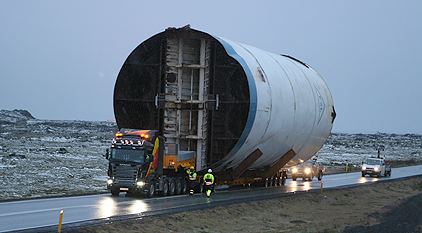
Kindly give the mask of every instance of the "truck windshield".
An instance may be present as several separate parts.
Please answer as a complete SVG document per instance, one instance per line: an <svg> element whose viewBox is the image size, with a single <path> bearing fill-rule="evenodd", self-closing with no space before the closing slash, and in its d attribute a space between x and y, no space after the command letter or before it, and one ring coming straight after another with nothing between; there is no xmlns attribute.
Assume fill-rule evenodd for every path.
<svg viewBox="0 0 422 233"><path fill-rule="evenodd" d="M127 162L144 163L144 150L123 149L120 149L112 148L111 151L110 161L113 162Z"/></svg>
<svg viewBox="0 0 422 233"><path fill-rule="evenodd" d="M371 165L380 165L381 163L381 161L380 160L372 159L367 159L366 162L366 164Z"/></svg>

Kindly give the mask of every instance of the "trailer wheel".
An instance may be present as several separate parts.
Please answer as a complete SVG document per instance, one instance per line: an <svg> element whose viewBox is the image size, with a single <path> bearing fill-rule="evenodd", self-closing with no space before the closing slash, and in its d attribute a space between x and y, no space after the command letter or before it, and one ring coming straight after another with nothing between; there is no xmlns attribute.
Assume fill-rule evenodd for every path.
<svg viewBox="0 0 422 233"><path fill-rule="evenodd" d="M176 194L178 195L182 194L183 182L181 177L178 177L176 181Z"/></svg>
<svg viewBox="0 0 422 233"><path fill-rule="evenodd" d="M265 178L264 183L264 187L268 187L269 185L269 178Z"/></svg>
<svg viewBox="0 0 422 233"><path fill-rule="evenodd" d="M176 184L176 182L174 178L170 180L169 191L169 196L171 196L175 194Z"/></svg>
<svg viewBox="0 0 422 233"><path fill-rule="evenodd" d="M111 192L112 196L119 196L120 190L118 189L111 189Z"/></svg>
<svg viewBox="0 0 422 233"><path fill-rule="evenodd" d="M151 180L148 185L148 190L147 195L150 199L151 198L155 195L155 181L153 180Z"/></svg>
<svg viewBox="0 0 422 233"><path fill-rule="evenodd" d="M161 193L161 196L167 196L169 193L169 183L167 179L165 181L164 179L163 189Z"/></svg>
<svg viewBox="0 0 422 233"><path fill-rule="evenodd" d="M187 180L186 179L182 179L182 189L181 194L183 194L187 193Z"/></svg>

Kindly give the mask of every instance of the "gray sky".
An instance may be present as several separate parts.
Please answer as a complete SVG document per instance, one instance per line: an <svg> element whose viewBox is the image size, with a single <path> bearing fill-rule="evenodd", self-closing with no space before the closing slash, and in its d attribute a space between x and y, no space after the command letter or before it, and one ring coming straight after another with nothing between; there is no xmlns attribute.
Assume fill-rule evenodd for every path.
<svg viewBox="0 0 422 233"><path fill-rule="evenodd" d="M422 44L422 1L417 0L409 1L323 1L158 1L0 1L0 109L26 109L36 118L58 120L114 120L112 99L115 81L122 64L134 48L145 40L169 27L181 27L190 23L192 28L263 49L271 52L290 55L312 66L324 79L331 90L337 114L332 132L357 133L422 133Z"/></svg>

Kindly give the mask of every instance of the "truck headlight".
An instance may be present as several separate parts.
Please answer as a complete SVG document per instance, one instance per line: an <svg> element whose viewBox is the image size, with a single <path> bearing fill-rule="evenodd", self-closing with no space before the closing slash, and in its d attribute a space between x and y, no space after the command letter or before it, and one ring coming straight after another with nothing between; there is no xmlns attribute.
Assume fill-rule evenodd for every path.
<svg viewBox="0 0 422 233"><path fill-rule="evenodd" d="M108 185L112 185L113 184L113 180L112 179L108 179L107 182Z"/></svg>
<svg viewBox="0 0 422 233"><path fill-rule="evenodd" d="M292 173L297 173L298 169L297 168L293 168L292 171Z"/></svg>
<svg viewBox="0 0 422 233"><path fill-rule="evenodd" d="M145 185L145 182L141 181L139 181L136 183L138 187L139 185L141 187Z"/></svg>
<svg viewBox="0 0 422 233"><path fill-rule="evenodd" d="M362 166L362 170L366 170L366 166Z"/></svg>
<svg viewBox="0 0 422 233"><path fill-rule="evenodd" d="M305 171L306 174L309 174L311 172L310 168L306 168Z"/></svg>
<svg viewBox="0 0 422 233"><path fill-rule="evenodd" d="M374 171L378 171L380 169L378 167L374 167Z"/></svg>

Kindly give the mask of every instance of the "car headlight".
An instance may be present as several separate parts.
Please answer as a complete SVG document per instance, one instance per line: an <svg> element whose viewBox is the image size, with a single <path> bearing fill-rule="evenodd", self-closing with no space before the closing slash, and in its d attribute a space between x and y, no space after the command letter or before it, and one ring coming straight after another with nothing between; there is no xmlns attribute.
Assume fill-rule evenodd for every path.
<svg viewBox="0 0 422 233"><path fill-rule="evenodd" d="M374 167L374 171L378 171L380 169L378 167Z"/></svg>
<svg viewBox="0 0 422 233"><path fill-rule="evenodd" d="M366 166L362 166L362 170L366 170Z"/></svg>
<svg viewBox="0 0 422 233"><path fill-rule="evenodd" d="M113 184L113 180L112 179L108 179L107 182L108 185L112 185Z"/></svg>
<svg viewBox="0 0 422 233"><path fill-rule="evenodd" d="M306 174L309 174L311 172L310 168L306 168L305 171Z"/></svg>
<svg viewBox="0 0 422 233"><path fill-rule="evenodd" d="M292 171L292 173L297 173L298 169L297 168L293 168Z"/></svg>
<svg viewBox="0 0 422 233"><path fill-rule="evenodd" d="M145 182L141 181L139 181L136 183L138 187L139 185L141 187L145 185Z"/></svg>

